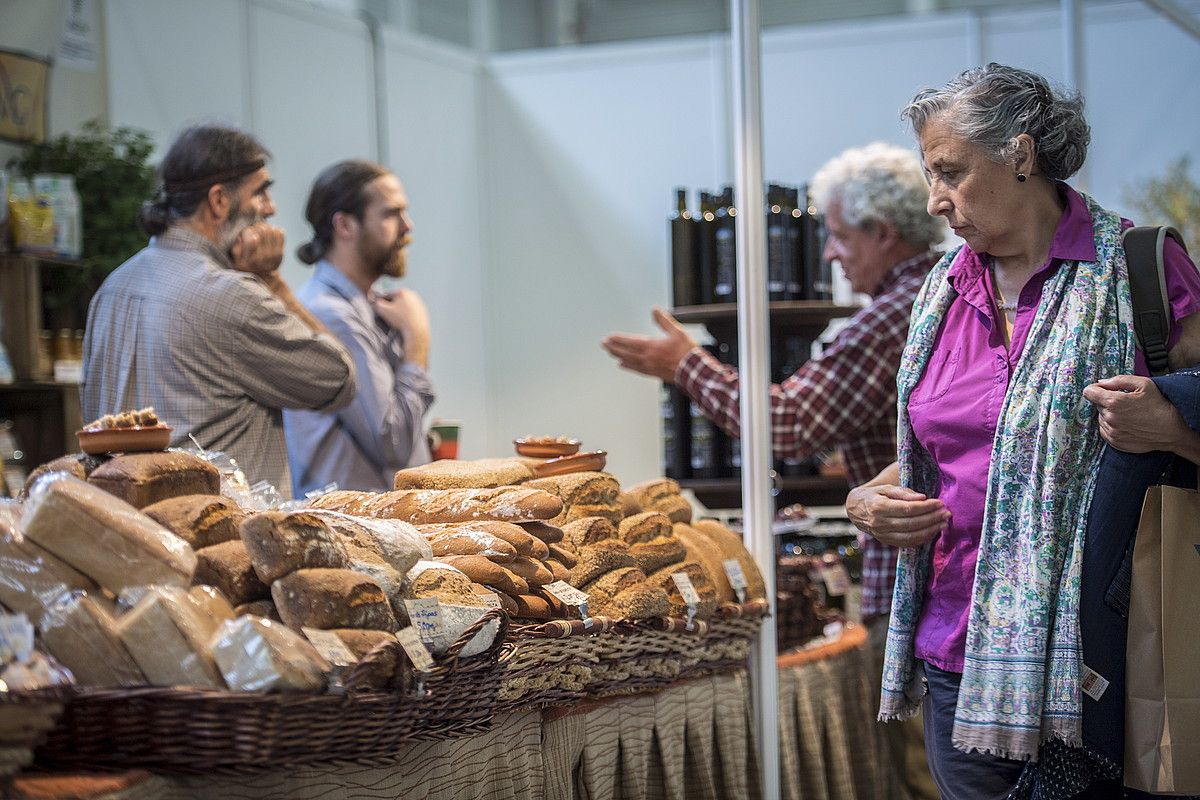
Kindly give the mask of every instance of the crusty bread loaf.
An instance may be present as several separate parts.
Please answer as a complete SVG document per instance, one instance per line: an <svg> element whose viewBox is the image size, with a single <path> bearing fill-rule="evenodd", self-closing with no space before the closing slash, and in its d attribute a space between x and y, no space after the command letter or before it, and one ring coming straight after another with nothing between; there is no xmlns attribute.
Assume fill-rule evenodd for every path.
<svg viewBox="0 0 1200 800"><path fill-rule="evenodd" d="M196 551L197 564L194 582L213 586L220 590L233 606L267 598L271 595L269 588L257 575L245 544L240 539L221 543Z"/></svg>
<svg viewBox="0 0 1200 800"><path fill-rule="evenodd" d="M519 526L512 523L499 521L478 521L473 522L431 526L420 526L419 530L427 537L443 537L449 533L476 537L481 541L498 540L508 546L491 546L476 553L445 553L460 555L480 554L502 563L505 559L494 557L507 555L510 547L513 555L538 558L548 555L548 547L543 541L528 533Z"/></svg>
<svg viewBox="0 0 1200 800"><path fill-rule="evenodd" d="M314 507L373 517L405 520L414 524L428 524L462 522L477 520L523 521L552 519L562 511L562 503L557 497L542 491L521 487L506 486L492 489L402 490L372 495L368 493L334 492L313 499L310 504Z"/></svg>
<svg viewBox="0 0 1200 800"><path fill-rule="evenodd" d="M552 583L555 579L551 569L541 562L533 559L517 558L514 562L504 565L506 569L525 580L533 588L540 587Z"/></svg>
<svg viewBox="0 0 1200 800"><path fill-rule="evenodd" d="M471 579L460 570L442 561L425 560L418 562L406 575L406 596L415 599L433 597L444 603L481 606L485 604L474 591Z"/></svg>
<svg viewBox="0 0 1200 800"><path fill-rule="evenodd" d="M626 487L628 491L646 511L655 510L668 515L673 522L689 522L692 517L692 506L682 497L678 483L670 478L661 478Z"/></svg>
<svg viewBox="0 0 1200 800"><path fill-rule="evenodd" d="M618 527L619 537L624 541L632 545L641 542L648 542L657 538L671 535L672 522L667 516L659 512L643 512L627 517L621 521Z"/></svg>
<svg viewBox="0 0 1200 800"><path fill-rule="evenodd" d="M513 613L514 617L523 619L542 620L548 620L554 618L553 608L547 599L537 595L525 594L511 597L516 609Z"/></svg>
<svg viewBox="0 0 1200 800"><path fill-rule="evenodd" d="M626 491L621 491L618 495L617 500L617 504L621 506L623 513L627 517L643 512L645 510L634 495Z"/></svg>
<svg viewBox="0 0 1200 800"><path fill-rule="evenodd" d="M344 543L319 516L301 510L293 512L268 511L250 516L240 525L241 539L248 552L255 571L265 585L299 569L310 568L345 568L349 566L349 558Z"/></svg>
<svg viewBox="0 0 1200 800"><path fill-rule="evenodd" d="M343 628L330 631L338 636L356 658L360 659L381 643L395 641L395 634L387 631Z"/></svg>
<svg viewBox="0 0 1200 800"><path fill-rule="evenodd" d="M611 598L621 591L637 585L646 580L646 575L636 567L621 567L607 572L584 586L580 587L591 595L593 600L600 598Z"/></svg>
<svg viewBox="0 0 1200 800"><path fill-rule="evenodd" d="M584 546L578 551L578 564L571 570L572 579L570 583L577 587L583 587L602 575L615 569L635 566L635 562L626 544L615 539L611 539Z"/></svg>
<svg viewBox="0 0 1200 800"><path fill-rule="evenodd" d="M587 504L576 504L567 508L556 518L552 522L561 526L577 520L592 517L600 517L605 519L615 526L623 519L623 513L617 504L601 504L597 505Z"/></svg>
<svg viewBox="0 0 1200 800"><path fill-rule="evenodd" d="M22 498L27 496L33 485L41 476L53 472L64 472L82 480L86 480L87 476L97 467L109 459L109 456L97 456L80 453L71 453L52 460L37 467L30 473L26 480L21 494Z"/></svg>
<svg viewBox="0 0 1200 800"><path fill-rule="evenodd" d="M648 574L655 572L665 567L682 562L688 557L688 551L683 543L671 533L651 540L630 545L630 551L639 567Z"/></svg>
<svg viewBox="0 0 1200 800"><path fill-rule="evenodd" d="M563 533L560 527L542 521L529 521L516 523L526 532L534 536L547 544L553 544L561 542L563 538Z"/></svg>
<svg viewBox="0 0 1200 800"><path fill-rule="evenodd" d="M718 604L717 592L706 571L699 563L692 561L668 566L649 576L649 583L665 590L670 600L670 615L674 617L687 617L687 607L671 575L680 571L688 576L700 599L695 616L699 619L707 619L715 612Z"/></svg>
<svg viewBox="0 0 1200 800"><path fill-rule="evenodd" d="M693 514L692 506L685 498L680 495L665 497L655 503L655 509L665 514L674 522L681 522L686 523L691 521Z"/></svg>
<svg viewBox="0 0 1200 800"><path fill-rule="evenodd" d="M306 626L320 629L353 628L393 631L398 627L388 599L379 585L365 575L346 569L300 569L272 583L271 594L283 622L294 631Z"/></svg>
<svg viewBox="0 0 1200 800"><path fill-rule="evenodd" d="M555 560L548 560L543 563L550 571L554 581L565 581L569 583L571 578L571 568L565 566L562 562Z"/></svg>
<svg viewBox="0 0 1200 800"><path fill-rule="evenodd" d="M370 578L376 582L384 592L395 610L396 603L402 599L404 576L373 551L358 547L353 544L347 544L346 548L349 558L348 568Z"/></svg>
<svg viewBox="0 0 1200 800"><path fill-rule="evenodd" d="M735 594L724 571L723 561L724 557L719 549L694 527L685 523L675 523L674 534L677 540L684 546L686 560L697 563L702 567L713 585L720 603L734 602L736 598Z"/></svg>
<svg viewBox="0 0 1200 800"><path fill-rule="evenodd" d="M246 515L234 501L218 495L185 495L161 500L142 509L145 514L171 531L197 549L239 538L239 526Z"/></svg>
<svg viewBox="0 0 1200 800"><path fill-rule="evenodd" d="M186 586L190 584L197 562L192 548L184 541L128 504L94 486L62 473L53 473L45 476L35 484L26 505L23 521L25 536L115 594L128 586L147 584Z"/></svg>
<svg viewBox="0 0 1200 800"><path fill-rule="evenodd" d="M316 691L324 689L331 666L306 639L278 623L252 616L243 616L223 624L210 642L210 651L216 661L229 688L236 691Z"/></svg>
<svg viewBox="0 0 1200 800"><path fill-rule="evenodd" d="M195 494L217 495L220 491L220 473L215 467L200 457L185 452L145 452L119 455L94 469L87 478L88 482L124 500L137 508L142 508L167 498Z"/></svg>
<svg viewBox="0 0 1200 800"><path fill-rule="evenodd" d="M558 545L549 545L549 556L548 560L557 562L565 567L569 570L575 566L578 560L574 553L565 548Z"/></svg>
<svg viewBox="0 0 1200 800"><path fill-rule="evenodd" d="M415 467L399 470L394 476L394 489L417 489L492 488L520 483L534 476L533 470L520 460L513 458L494 458L492 459L466 460L446 459Z"/></svg>
<svg viewBox="0 0 1200 800"><path fill-rule="evenodd" d="M720 552L722 576L726 578L723 567L723 561L736 558L740 565L747 583L746 595L748 600L764 599L766 595L765 582L756 562L744 545L740 536L715 520L700 520L693 523L692 527Z"/></svg>
<svg viewBox="0 0 1200 800"><path fill-rule="evenodd" d="M529 592L529 584L525 579L511 572L501 565L491 561L482 556L449 556L438 559L460 570L476 583L488 586L510 595L524 594Z"/></svg>
<svg viewBox="0 0 1200 800"><path fill-rule="evenodd" d="M524 486L549 492L560 498L565 506L584 505L610 505L615 503L620 489L618 481L611 474L600 472L578 472L527 481Z"/></svg>
<svg viewBox="0 0 1200 800"><path fill-rule="evenodd" d="M134 607L119 618L116 624L118 635L150 684L164 686L189 686L216 689L225 687L215 662L207 649L207 643L217 628L216 621L202 617L198 606L183 589L155 587L141 598Z"/></svg>
<svg viewBox="0 0 1200 800"><path fill-rule="evenodd" d="M588 517L573 521L563 526L564 539L561 547L577 555L583 546L618 537L617 527L607 519L599 517Z"/></svg>
<svg viewBox="0 0 1200 800"><path fill-rule="evenodd" d="M146 679L118 636L111 604L101 598L79 593L67 598L47 611L41 626L41 640L47 652L72 671L78 684L85 686L134 686L144 684Z"/></svg>
<svg viewBox="0 0 1200 800"><path fill-rule="evenodd" d="M498 563L506 563L517 557L515 548L507 542L488 533L468 528L460 531L457 526L422 526L420 530L430 544L435 557L454 555L483 555Z"/></svg>
<svg viewBox="0 0 1200 800"><path fill-rule="evenodd" d="M26 614L35 625L39 623L48 608L76 590L95 592L98 587L92 580L25 537L10 520L0 517L0 604L12 611Z"/></svg>
<svg viewBox="0 0 1200 800"><path fill-rule="evenodd" d="M431 558L433 554L429 545L413 525L403 521L392 519L371 519L332 511L309 509L309 513L325 521L333 531L348 543L373 552L403 576L418 560Z"/></svg>
<svg viewBox="0 0 1200 800"><path fill-rule="evenodd" d="M665 590L646 581L620 592L602 606L603 611L597 612L608 616L626 619L649 619L670 616L670 601Z"/></svg>

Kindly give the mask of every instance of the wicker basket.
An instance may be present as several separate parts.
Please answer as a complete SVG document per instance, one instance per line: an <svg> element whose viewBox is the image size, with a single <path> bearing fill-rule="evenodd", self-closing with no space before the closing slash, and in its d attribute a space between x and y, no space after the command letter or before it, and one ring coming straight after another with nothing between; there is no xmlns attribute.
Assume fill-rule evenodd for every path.
<svg viewBox="0 0 1200 800"><path fill-rule="evenodd" d="M505 662L499 694L500 705L506 709L517 709L537 705L543 706L567 704L589 697L587 688L594 680L594 671L600 661L600 639L615 628L616 621L596 616L586 622L575 620L558 620L537 624L515 625L510 629L509 642L512 652Z"/></svg>
<svg viewBox="0 0 1200 800"><path fill-rule="evenodd" d="M52 688L32 691L0 693L0 776L11 775L33 762L33 750L55 726L62 712L68 691L62 688Z"/></svg>
<svg viewBox="0 0 1200 800"><path fill-rule="evenodd" d="M494 714L506 646L507 616L494 608L466 630L420 682L398 642L381 643L348 675L344 694L260 693L151 687L115 689L77 688L68 699L63 715L35 756L38 766L56 769L141 768L161 772L201 774L220 773L249 773L317 763L387 764L394 760L398 745L417 739L457 737L489 729ZM456 655L485 624L499 619L499 629L491 648L476 657L460 658ZM393 692L355 690L377 664L394 659Z"/></svg>

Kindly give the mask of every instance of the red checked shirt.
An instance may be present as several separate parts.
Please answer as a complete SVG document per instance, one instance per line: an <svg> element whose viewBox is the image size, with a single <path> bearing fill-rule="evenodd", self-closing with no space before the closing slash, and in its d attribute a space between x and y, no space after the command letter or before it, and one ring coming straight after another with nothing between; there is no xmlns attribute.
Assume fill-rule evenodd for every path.
<svg viewBox="0 0 1200 800"><path fill-rule="evenodd" d="M841 450L851 487L865 483L896 460L896 376L901 353L906 341L912 304L937 256L924 254L892 266L875 291L872 303L854 315L821 357L810 360L782 384L771 386L772 443L775 455L805 457L835 446ZM684 358L676 370L675 383L714 421L734 437L740 437L739 381L737 371L696 347ZM890 612L898 550L865 536L862 613L864 620Z"/></svg>

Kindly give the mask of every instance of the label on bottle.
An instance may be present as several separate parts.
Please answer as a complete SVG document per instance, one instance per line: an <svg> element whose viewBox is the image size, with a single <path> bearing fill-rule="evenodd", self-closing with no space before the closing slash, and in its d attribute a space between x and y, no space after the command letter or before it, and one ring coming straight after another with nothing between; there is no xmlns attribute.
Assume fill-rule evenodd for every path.
<svg viewBox="0 0 1200 800"><path fill-rule="evenodd" d="M410 659L415 669L421 672L430 672L434 665L433 659L421 636L414 627L406 627L397 632L395 636Z"/></svg>
<svg viewBox="0 0 1200 800"><path fill-rule="evenodd" d="M740 603L746 603L746 591L748 587L747 581L740 563L737 559L728 559L723 562L723 566L731 587L736 594Z"/></svg>
<svg viewBox="0 0 1200 800"><path fill-rule="evenodd" d="M405 599L404 604L408 614L411 626L416 630L423 642L436 644L442 633L442 628L438 598L421 598L419 599Z"/></svg>
<svg viewBox="0 0 1200 800"><path fill-rule="evenodd" d="M301 631L308 640L321 655L335 667L348 667L358 662L353 653L339 637L331 631L306 627L302 627Z"/></svg>

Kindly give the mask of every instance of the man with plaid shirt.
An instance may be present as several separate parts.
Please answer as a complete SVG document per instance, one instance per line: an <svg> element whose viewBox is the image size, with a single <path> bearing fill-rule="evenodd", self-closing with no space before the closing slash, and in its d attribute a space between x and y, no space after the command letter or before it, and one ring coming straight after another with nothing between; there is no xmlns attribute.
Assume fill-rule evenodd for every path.
<svg viewBox="0 0 1200 800"><path fill-rule="evenodd" d="M851 487L865 483L896 459L896 374L907 335L911 306L938 254L932 248L946 236L944 223L926 213L927 187L917 158L910 151L880 143L846 151L823 166L811 183L814 200L824 213L827 237L823 258L839 263L854 291L871 295L872 302L853 316L820 357L812 359L781 384L771 386L772 443L776 457L807 457L834 446L841 451ZM667 312L657 308L652 314L664 337L612 334L603 345L622 367L678 385L708 417L736 438L740 436L738 371L706 353ZM874 681L878 689L898 551L864 536L862 616L869 630L874 658ZM906 737L897 725L885 727L899 782L908 786L898 796L935 796L923 756L905 757Z"/></svg>

